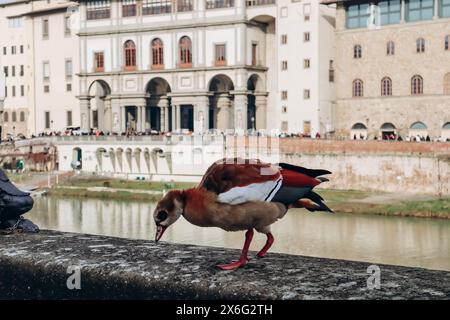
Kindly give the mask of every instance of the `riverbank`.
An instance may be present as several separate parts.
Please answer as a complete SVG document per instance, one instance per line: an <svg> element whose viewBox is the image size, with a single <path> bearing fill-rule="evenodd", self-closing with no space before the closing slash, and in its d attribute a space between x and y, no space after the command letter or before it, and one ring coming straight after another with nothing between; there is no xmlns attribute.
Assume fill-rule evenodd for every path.
<svg viewBox="0 0 450 320"><path fill-rule="evenodd" d="M365 214L392 216L419 217L431 218L450 219L450 197L441 198L431 195L407 195L399 193L378 193L350 190L346 191L325 189L320 189L316 191L323 196L329 205L336 213ZM186 189L194 186L196 184L188 183L135 181L101 178L82 178L78 177L69 179L62 184L47 190L48 194L55 196L66 196L106 199L128 200L150 202L158 201L168 189Z"/></svg>

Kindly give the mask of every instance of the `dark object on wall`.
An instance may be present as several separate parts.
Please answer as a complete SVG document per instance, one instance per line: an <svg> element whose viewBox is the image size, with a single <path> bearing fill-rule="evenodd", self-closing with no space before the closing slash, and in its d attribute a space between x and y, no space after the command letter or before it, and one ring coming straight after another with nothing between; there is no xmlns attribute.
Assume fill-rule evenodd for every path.
<svg viewBox="0 0 450 320"><path fill-rule="evenodd" d="M12 231L17 229L26 232L38 232L39 228L30 221L21 217L21 215L26 213L32 209L34 202L31 196L27 193L20 190L15 186L11 182L4 172L0 169L0 229L8 229Z"/></svg>

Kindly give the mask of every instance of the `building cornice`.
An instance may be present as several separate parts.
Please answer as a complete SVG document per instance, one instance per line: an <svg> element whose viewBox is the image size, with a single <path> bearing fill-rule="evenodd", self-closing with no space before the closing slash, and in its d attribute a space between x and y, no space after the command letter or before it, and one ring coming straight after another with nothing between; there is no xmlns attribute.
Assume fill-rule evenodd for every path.
<svg viewBox="0 0 450 320"><path fill-rule="evenodd" d="M103 72L99 73L95 72L86 72L78 73L77 76L82 77L97 77L114 76L123 75L121 76L130 75L134 75L157 74L163 73L186 72L213 71L244 69L252 71L265 72L269 69L268 68L259 66L241 65L233 65L235 66L211 67L196 67L184 69L179 68L171 69L148 70L126 71L121 71Z"/></svg>
<svg viewBox="0 0 450 320"><path fill-rule="evenodd" d="M161 24L157 26L148 26L144 24L141 24L135 27L130 28L129 26L109 26L103 30L88 30L90 28L82 29L76 34L81 37L101 36L115 34L142 33L160 31L164 31L184 29L196 29L210 27L226 26L233 25L237 25L241 24L262 27L263 24L252 21L245 19L240 19L238 20L231 20L217 21L213 22L209 21L196 22L179 24L173 24L173 21L169 24Z"/></svg>
<svg viewBox="0 0 450 320"><path fill-rule="evenodd" d="M410 27L424 27L427 25L439 24L440 23L447 24L450 22L450 18L437 18L439 19L425 20L414 22L407 22L395 24L386 25L382 26L377 26L370 28L369 27L352 29L346 29L336 30L334 33L338 35L343 34L348 34L365 32L373 32L386 30L399 29Z"/></svg>

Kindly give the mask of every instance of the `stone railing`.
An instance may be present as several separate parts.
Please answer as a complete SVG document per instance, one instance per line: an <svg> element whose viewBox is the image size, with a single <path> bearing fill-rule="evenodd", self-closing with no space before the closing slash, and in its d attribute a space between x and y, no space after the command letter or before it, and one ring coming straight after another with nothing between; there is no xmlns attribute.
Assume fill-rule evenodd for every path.
<svg viewBox="0 0 450 320"><path fill-rule="evenodd" d="M162 242L157 244L153 241L134 240L48 231L37 234L0 235L0 299L198 299L450 299L450 272L358 262L270 253L265 259L252 258L246 267L233 272L221 271L214 267L218 263L225 262L239 255L239 251L230 249L171 244Z"/></svg>

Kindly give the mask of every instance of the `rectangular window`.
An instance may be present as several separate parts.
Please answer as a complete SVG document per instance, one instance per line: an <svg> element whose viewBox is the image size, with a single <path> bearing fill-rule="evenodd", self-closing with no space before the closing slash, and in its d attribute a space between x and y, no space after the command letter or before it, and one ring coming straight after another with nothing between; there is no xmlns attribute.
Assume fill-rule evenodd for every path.
<svg viewBox="0 0 450 320"><path fill-rule="evenodd" d="M72 90L72 84L71 83L67 83L66 86L66 90L67 92L71 92Z"/></svg>
<svg viewBox="0 0 450 320"><path fill-rule="evenodd" d="M9 18L8 20L9 28L18 28L22 27L23 19L23 17L17 17L13 18Z"/></svg>
<svg viewBox="0 0 450 320"><path fill-rule="evenodd" d="M66 79L70 79L72 78L73 68L72 63L72 59L66 59L65 62L65 73Z"/></svg>
<svg viewBox="0 0 450 320"><path fill-rule="evenodd" d="M87 20L105 19L110 18L111 5L111 1L109 0L94 0L96 1L91 1L87 2Z"/></svg>
<svg viewBox="0 0 450 320"><path fill-rule="evenodd" d="M305 69L309 69L310 67L310 59L304 59L304 64L303 64Z"/></svg>
<svg viewBox="0 0 450 320"><path fill-rule="evenodd" d="M310 33L309 32L305 32L304 35L303 39L304 37L304 42L309 42L310 40Z"/></svg>
<svg viewBox="0 0 450 320"><path fill-rule="evenodd" d="M450 17L450 0L439 0L439 16L442 17Z"/></svg>
<svg viewBox="0 0 450 320"><path fill-rule="evenodd" d="M94 71L97 72L104 72L104 52L96 52L94 55Z"/></svg>
<svg viewBox="0 0 450 320"><path fill-rule="evenodd" d="M193 9L193 0L178 0L177 3L177 12L185 12L192 11Z"/></svg>
<svg viewBox="0 0 450 320"><path fill-rule="evenodd" d="M125 17L129 17L136 16L137 11L136 8L136 0L122 0L122 16Z"/></svg>
<svg viewBox="0 0 450 320"><path fill-rule="evenodd" d="M153 15L171 13L172 11L172 1L170 0L143 0L142 5L142 14L145 15Z"/></svg>
<svg viewBox="0 0 450 320"><path fill-rule="evenodd" d="M23 54L24 52L24 46L22 45L20 45L20 53Z"/></svg>
<svg viewBox="0 0 450 320"><path fill-rule="evenodd" d="M16 51L16 46L12 46L11 49L11 54L15 55L17 50Z"/></svg>
<svg viewBox="0 0 450 320"><path fill-rule="evenodd" d="M303 95L305 100L310 99L310 91L309 89L305 89L304 92L304 94Z"/></svg>
<svg viewBox="0 0 450 320"><path fill-rule="evenodd" d="M304 121L303 124L303 134L308 137L309 136L311 135L311 121Z"/></svg>
<svg viewBox="0 0 450 320"><path fill-rule="evenodd" d="M406 0L406 21L414 21L429 20L433 18L434 12L434 0Z"/></svg>
<svg viewBox="0 0 450 320"><path fill-rule="evenodd" d="M20 68L20 76L24 76L24 65L21 65Z"/></svg>
<svg viewBox="0 0 450 320"><path fill-rule="evenodd" d="M20 112L20 122L25 122L25 112L21 111L23 112Z"/></svg>
<svg viewBox="0 0 450 320"><path fill-rule="evenodd" d="M282 121L281 124L281 131L283 132L287 132L288 130L288 122L286 121Z"/></svg>
<svg viewBox="0 0 450 320"><path fill-rule="evenodd" d="M257 64L257 51L258 47L256 43L252 43L252 48L251 55L252 61L251 59L252 65L252 66L256 66Z"/></svg>
<svg viewBox="0 0 450 320"><path fill-rule="evenodd" d="M223 66L227 64L226 57L226 45L224 44L218 44L216 45L215 46L215 65L218 66Z"/></svg>
<svg viewBox="0 0 450 320"><path fill-rule="evenodd" d="M368 26L370 15L370 6L367 2L363 4L351 4L346 7L346 25L348 29L360 28L364 28Z"/></svg>
<svg viewBox="0 0 450 320"><path fill-rule="evenodd" d="M15 66L12 66L11 69L11 76L14 77L15 77L16 72L15 71Z"/></svg>
<svg viewBox="0 0 450 320"><path fill-rule="evenodd" d="M3 70L5 77L8 77L9 76L8 67L9 66L5 66L4 68L3 66Z"/></svg>
<svg viewBox="0 0 450 320"><path fill-rule="evenodd" d="M304 21L308 21L310 20L311 10L311 5L310 3L306 3L303 5L303 9Z"/></svg>
<svg viewBox="0 0 450 320"><path fill-rule="evenodd" d="M50 129L50 112L46 111L45 114L45 129Z"/></svg>
<svg viewBox="0 0 450 320"><path fill-rule="evenodd" d="M206 0L206 9L227 8L234 7L234 0Z"/></svg>
<svg viewBox="0 0 450 320"><path fill-rule="evenodd" d="M379 20L377 24L380 25L384 25L395 24L400 23L401 17L401 0L384 0L378 2L378 7L379 13L378 17Z"/></svg>
<svg viewBox="0 0 450 320"><path fill-rule="evenodd" d="M64 32L65 36L70 36L71 34L71 20L70 16L65 16L64 19Z"/></svg>
<svg viewBox="0 0 450 320"><path fill-rule="evenodd" d="M48 39L49 35L49 20L47 19L43 19L42 22L42 38L44 39Z"/></svg>
<svg viewBox="0 0 450 320"><path fill-rule="evenodd" d="M329 65L329 82L334 82L334 61L332 60L330 60Z"/></svg>
<svg viewBox="0 0 450 320"><path fill-rule="evenodd" d="M50 91L50 86L48 85L44 85L44 93L49 93Z"/></svg>
<svg viewBox="0 0 450 320"><path fill-rule="evenodd" d="M8 95L8 93L7 86L5 86L5 99Z"/></svg>
<svg viewBox="0 0 450 320"><path fill-rule="evenodd" d="M3 55L6 55L7 53L7 47L3 47Z"/></svg>
<svg viewBox="0 0 450 320"><path fill-rule="evenodd" d="M282 113L287 113L287 106L283 106L282 109Z"/></svg>
<svg viewBox="0 0 450 320"><path fill-rule="evenodd" d="M16 95L16 87L14 86L12 86L12 97L15 97Z"/></svg>
<svg viewBox="0 0 450 320"><path fill-rule="evenodd" d="M14 112L12 112L12 122L16 122L17 120L17 114L14 110Z"/></svg>
<svg viewBox="0 0 450 320"><path fill-rule="evenodd" d="M66 119L67 127L73 126L72 125L72 111L67 111L67 121Z"/></svg>
<svg viewBox="0 0 450 320"><path fill-rule="evenodd" d="M25 85L21 85L20 88L20 95L23 97L25 95L24 86Z"/></svg>
<svg viewBox="0 0 450 320"><path fill-rule="evenodd" d="M283 100L287 100L288 96L288 92L284 90L284 91L281 92L281 99Z"/></svg>
<svg viewBox="0 0 450 320"><path fill-rule="evenodd" d="M287 45L287 36L288 35L285 34L281 35L281 44L285 45L286 43Z"/></svg>
<svg viewBox="0 0 450 320"><path fill-rule="evenodd" d="M281 70L287 70L288 66L288 62L286 61L282 61L281 64Z"/></svg>
<svg viewBox="0 0 450 320"><path fill-rule="evenodd" d="M43 62L43 80L45 81L49 81L50 79L50 66L49 62Z"/></svg>

